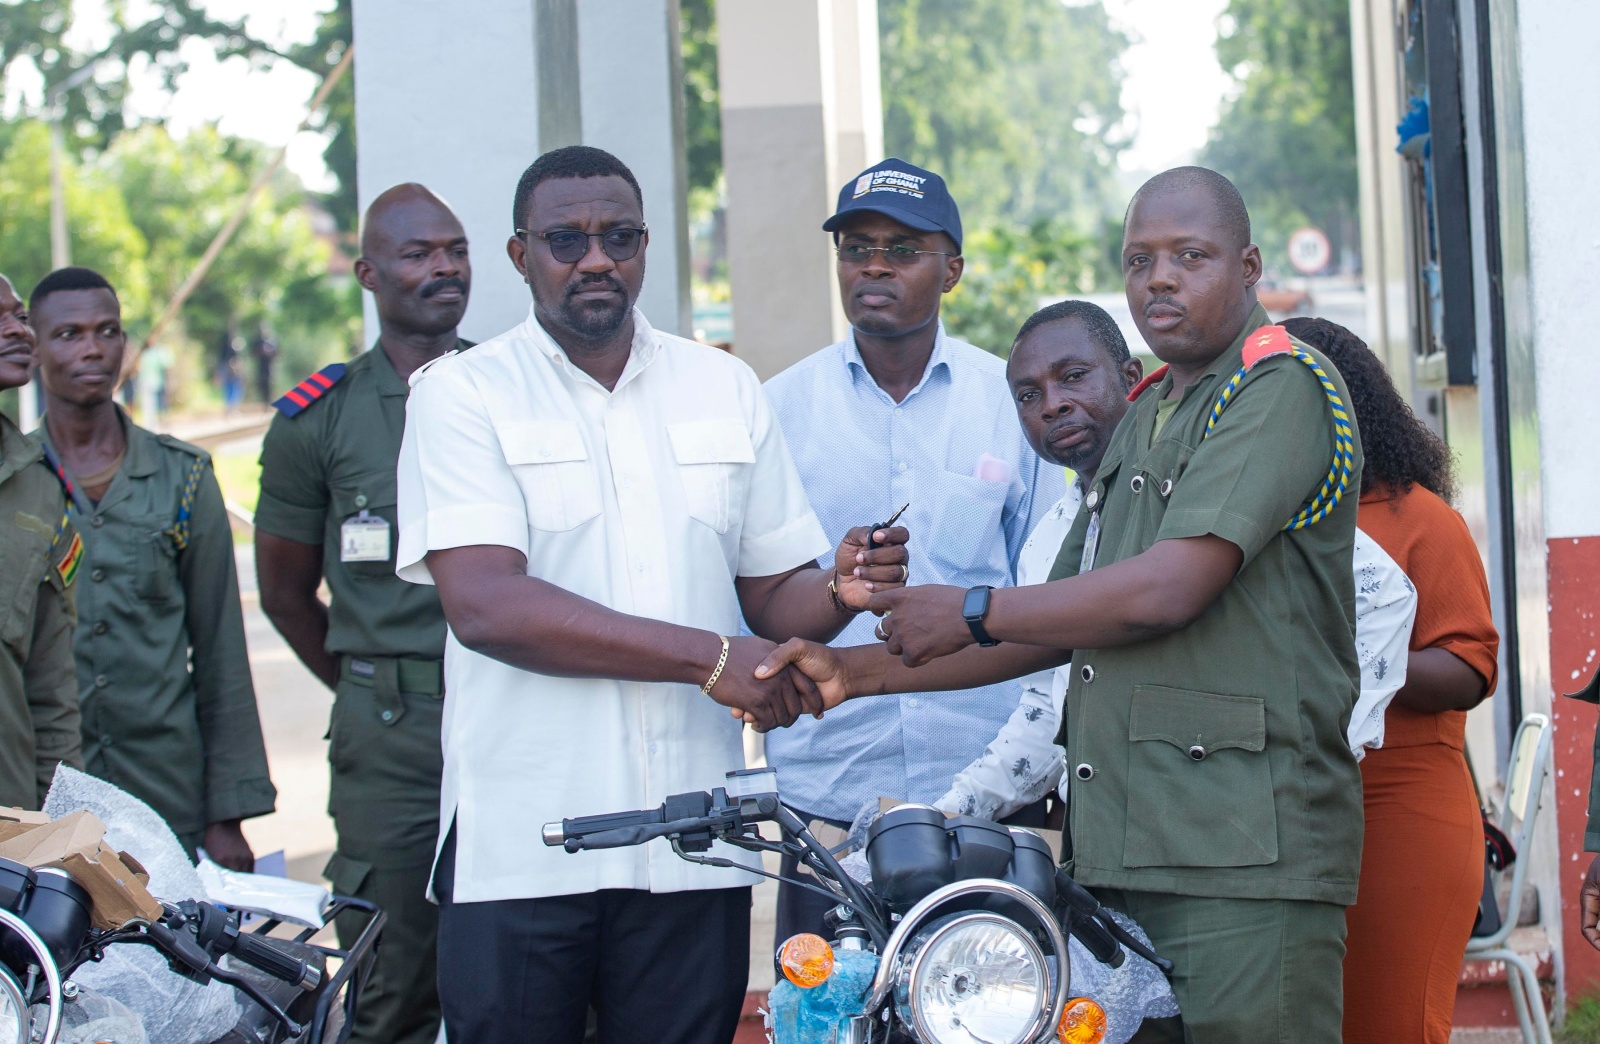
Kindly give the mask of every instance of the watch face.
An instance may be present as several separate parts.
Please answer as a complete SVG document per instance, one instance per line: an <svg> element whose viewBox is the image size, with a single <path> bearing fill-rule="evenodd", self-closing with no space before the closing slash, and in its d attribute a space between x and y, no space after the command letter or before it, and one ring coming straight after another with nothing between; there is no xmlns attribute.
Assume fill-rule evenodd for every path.
<svg viewBox="0 0 1600 1044"><path fill-rule="evenodd" d="M968 591L965 596L962 609L963 618L974 619L980 619L986 614L990 597L990 589L986 587L978 587Z"/></svg>

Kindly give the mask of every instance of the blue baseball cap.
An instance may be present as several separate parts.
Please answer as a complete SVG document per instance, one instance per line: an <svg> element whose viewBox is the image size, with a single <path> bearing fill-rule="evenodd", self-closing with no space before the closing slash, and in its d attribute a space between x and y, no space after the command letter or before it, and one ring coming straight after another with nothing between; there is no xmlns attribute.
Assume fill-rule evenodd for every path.
<svg viewBox="0 0 1600 1044"><path fill-rule="evenodd" d="M822 226L824 231L837 232L852 214L860 212L880 213L916 230L946 232L960 251L962 241L962 228L958 209L943 180L939 175L896 158L889 158L868 169L841 188L835 213Z"/></svg>

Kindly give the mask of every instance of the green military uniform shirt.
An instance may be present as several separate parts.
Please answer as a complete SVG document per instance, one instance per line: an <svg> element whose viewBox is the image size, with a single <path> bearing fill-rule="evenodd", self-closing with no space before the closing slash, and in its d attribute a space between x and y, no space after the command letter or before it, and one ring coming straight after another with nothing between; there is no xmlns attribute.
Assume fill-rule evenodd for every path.
<svg viewBox="0 0 1600 1044"><path fill-rule="evenodd" d="M82 556L82 545L65 513L65 492L37 443L25 436L8 418L0 414L0 807L40 808L59 762L81 767L78 699L72 657L74 577Z"/></svg>
<svg viewBox="0 0 1600 1044"><path fill-rule="evenodd" d="M1069 866L1087 886L1209 897L1355 902L1363 826L1361 781L1344 732L1358 692L1352 561L1360 465L1359 451L1348 492L1328 517L1304 529L1282 531L1328 475L1333 449L1332 415L1324 391L1309 367L1289 356L1268 357L1253 367L1208 438L1201 438L1221 389L1240 367L1246 335L1270 321L1258 306L1236 341L1184 394L1152 441L1158 407L1173 384L1168 376L1141 395L1119 424L1051 578L1078 573L1091 521L1099 523L1095 568L1136 556L1159 540L1217 535L1244 552L1239 574L1197 620L1177 632L1119 648L1075 650L1062 737L1069 777ZM1347 403L1350 397L1332 364L1308 348Z"/></svg>
<svg viewBox="0 0 1600 1044"><path fill-rule="evenodd" d="M221 492L205 450L135 425L117 408L127 442L124 460L97 504L75 487L71 512L87 547L77 593L78 620L74 643L86 769L148 803L189 846L197 843L209 823L266 815L276 807L248 660L232 535ZM193 482L185 528L181 526L187 484ZM37 434L54 453L42 422Z"/></svg>
<svg viewBox="0 0 1600 1044"><path fill-rule="evenodd" d="M261 490L254 522L258 529L277 537L323 547L323 569L331 597L327 651L339 655L442 659L447 628L437 595L431 586L411 584L395 576L396 469L404 428L408 387L380 347L375 347L350 362L341 378L308 409L293 417L275 416L263 444ZM341 526L364 511L390 524L388 558L380 561L342 561Z"/></svg>

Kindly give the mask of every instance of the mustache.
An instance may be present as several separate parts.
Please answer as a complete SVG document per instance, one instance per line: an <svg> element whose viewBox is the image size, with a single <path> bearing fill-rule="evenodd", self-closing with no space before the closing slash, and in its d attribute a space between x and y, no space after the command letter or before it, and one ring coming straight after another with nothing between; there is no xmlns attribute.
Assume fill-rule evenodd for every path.
<svg viewBox="0 0 1600 1044"><path fill-rule="evenodd" d="M1175 299L1166 295L1157 295L1144 307L1144 314L1148 317L1151 311L1158 306L1164 306L1184 315L1188 310Z"/></svg>
<svg viewBox="0 0 1600 1044"><path fill-rule="evenodd" d="M468 294L468 285L464 280L458 277L444 277L425 284L419 292L420 297L428 299L447 289L457 289L465 298Z"/></svg>
<svg viewBox="0 0 1600 1044"><path fill-rule="evenodd" d="M571 297L582 291L593 289L610 289L620 294L625 292L622 285L612 277L604 274L594 274L585 276L567 287L566 296Z"/></svg>

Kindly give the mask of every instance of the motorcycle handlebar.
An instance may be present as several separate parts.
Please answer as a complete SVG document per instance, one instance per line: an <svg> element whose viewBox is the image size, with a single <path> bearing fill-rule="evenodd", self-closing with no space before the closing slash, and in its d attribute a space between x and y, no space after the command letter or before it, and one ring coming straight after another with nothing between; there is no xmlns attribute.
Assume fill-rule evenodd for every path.
<svg viewBox="0 0 1600 1044"><path fill-rule="evenodd" d="M305 960L293 956L253 933L241 932L233 940L228 950L231 955L269 975L291 984L304 991L314 990L322 981L322 971Z"/></svg>
<svg viewBox="0 0 1600 1044"><path fill-rule="evenodd" d="M636 846L657 838L680 833L691 833L706 829L715 822L715 817L699 817L662 823L642 824L567 836L558 842L570 852ZM548 824L545 829L545 844L550 845L551 828L556 824Z"/></svg>

